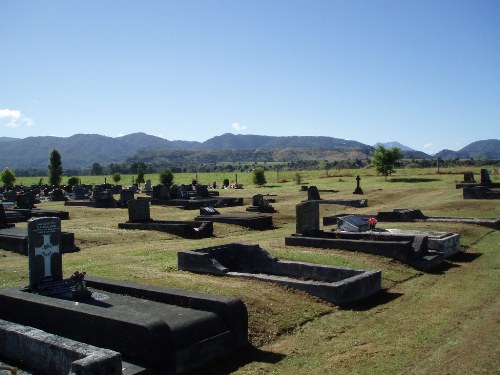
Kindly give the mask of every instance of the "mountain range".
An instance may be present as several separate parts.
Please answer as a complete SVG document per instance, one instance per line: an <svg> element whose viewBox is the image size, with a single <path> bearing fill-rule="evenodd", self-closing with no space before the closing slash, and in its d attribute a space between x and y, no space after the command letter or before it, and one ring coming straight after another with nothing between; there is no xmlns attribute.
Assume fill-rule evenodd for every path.
<svg viewBox="0 0 500 375"><path fill-rule="evenodd" d="M143 133L136 133L114 138L95 134L78 134L68 137L44 136L21 138L0 137L0 170L6 167L13 169L46 169L50 152L53 148L59 151L65 169L79 169L88 168L95 162L105 165L112 163L121 163L132 157L136 158L142 154L147 157L164 153L172 155L177 154L193 161L207 162L212 159L219 161L246 161L255 159L245 159L252 155L261 154L264 160L289 161L318 159L328 160L364 159L369 158L375 147L351 140L320 136L279 136L237 135L229 133L214 137L202 142L176 140L172 141ZM493 139L474 142L458 151L443 150L433 157L449 158L500 159L500 140ZM406 158L432 158L433 156L412 149L396 142L378 143L386 147L400 147Z"/></svg>

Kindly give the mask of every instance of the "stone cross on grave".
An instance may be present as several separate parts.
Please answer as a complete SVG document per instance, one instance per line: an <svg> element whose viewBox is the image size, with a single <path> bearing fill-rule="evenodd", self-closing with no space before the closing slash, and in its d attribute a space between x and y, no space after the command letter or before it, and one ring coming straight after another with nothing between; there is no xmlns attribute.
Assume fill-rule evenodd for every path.
<svg viewBox="0 0 500 375"><path fill-rule="evenodd" d="M354 194L358 194L363 195L363 191L360 186L360 181L361 179L359 175L356 177L357 185L357 186L354 192L352 193Z"/></svg>
<svg viewBox="0 0 500 375"><path fill-rule="evenodd" d="M42 256L44 260L44 277L52 277L51 266L51 259L52 255L56 253L60 253L59 244L53 246L51 243L51 234L43 234L43 244L39 247L35 247L34 252L35 250L35 256Z"/></svg>
<svg viewBox="0 0 500 375"><path fill-rule="evenodd" d="M44 283L58 281L62 280L62 256L60 248L61 240L61 220L56 217L43 217L39 218L33 218L28 221L28 242L29 272L30 288L36 290L40 288Z"/></svg>

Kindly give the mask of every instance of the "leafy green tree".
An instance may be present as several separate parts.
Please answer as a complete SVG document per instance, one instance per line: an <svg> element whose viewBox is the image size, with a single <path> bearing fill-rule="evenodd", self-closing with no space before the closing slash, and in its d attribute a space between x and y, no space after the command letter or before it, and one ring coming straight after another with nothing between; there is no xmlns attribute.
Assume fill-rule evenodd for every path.
<svg viewBox="0 0 500 375"><path fill-rule="evenodd" d="M296 172L293 178L297 185L301 184L302 180L302 175L298 172Z"/></svg>
<svg viewBox="0 0 500 375"><path fill-rule="evenodd" d="M55 149L53 149L50 154L49 159L48 172L49 182L51 185L58 186L60 185L62 179L63 171L60 153Z"/></svg>
<svg viewBox="0 0 500 375"><path fill-rule="evenodd" d="M159 174L159 178L161 183L167 186L172 186L174 181L174 176L170 169L163 169Z"/></svg>
<svg viewBox="0 0 500 375"><path fill-rule="evenodd" d="M136 183L140 185L140 184L145 182L144 177L144 168L141 166L140 165L137 171L137 177L135 181Z"/></svg>
<svg viewBox="0 0 500 375"><path fill-rule="evenodd" d="M113 173L112 178L116 185L121 179L121 177L120 173Z"/></svg>
<svg viewBox="0 0 500 375"><path fill-rule="evenodd" d="M12 188L16 179L16 177L14 173L10 168L6 167L2 172L0 175L0 178L5 188Z"/></svg>
<svg viewBox="0 0 500 375"><path fill-rule="evenodd" d="M75 186L79 184L79 178L77 177L69 177L68 180L68 185L73 186Z"/></svg>
<svg viewBox="0 0 500 375"><path fill-rule="evenodd" d="M92 164L91 173L91 175L97 176L105 174L104 173L103 167L98 163L96 162Z"/></svg>
<svg viewBox="0 0 500 375"><path fill-rule="evenodd" d="M395 172L394 167L397 162L403 158L403 155L399 147L394 147L389 149L385 149L382 145L378 145L376 148L371 160L376 169L378 174L383 174L387 181L387 177Z"/></svg>
<svg viewBox="0 0 500 375"><path fill-rule="evenodd" d="M263 185L264 185L267 183L264 171L263 169L254 169L253 174L252 180L254 184L260 187Z"/></svg>

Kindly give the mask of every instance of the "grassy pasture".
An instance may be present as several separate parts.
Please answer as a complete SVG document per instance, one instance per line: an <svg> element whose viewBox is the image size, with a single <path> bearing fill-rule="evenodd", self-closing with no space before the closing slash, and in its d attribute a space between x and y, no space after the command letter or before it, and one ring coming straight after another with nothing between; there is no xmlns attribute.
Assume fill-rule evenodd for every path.
<svg viewBox="0 0 500 375"><path fill-rule="evenodd" d="M238 181L246 186L241 190L220 190L220 195L244 197L247 205L254 193L277 194L275 207L279 212L273 215L275 229L268 231L254 231L231 225L214 223L214 237L200 240L187 240L165 233L149 231L127 231L118 229L118 223L128 220L125 209L99 209L83 207L64 207L62 202L43 202L37 207L70 211L70 220L61 222L63 230L73 232L81 252L64 255L63 264L65 276L81 269L96 276L239 297L245 302L249 313L249 331L252 348L236 356L199 370L196 374L429 374L483 374L500 373L500 312L500 232L479 226L451 223L385 223L384 227L460 232L463 252L433 272L425 273L384 257L354 252L285 246L283 238L295 231L295 205L307 197L293 181L294 172L266 172L268 185L260 188L251 185L251 173L238 173ZM255 243L281 259L382 270L384 291L371 300L351 306L340 308L301 292L264 282L193 274L177 270L177 251L221 244L229 242ZM334 189L339 191L320 193L323 199L368 199L369 207L357 209L335 205L321 205L321 216L343 213L374 213L395 208L420 208L427 216L479 217L500 218L499 201L462 200L462 190L455 189L455 182L461 181L463 169L436 174L434 170L414 169L400 170L387 181L369 169L345 171L301 171L303 185L316 185L320 189ZM28 284L27 257L0 249L0 289ZM151 206L151 216L155 219L191 220L198 212L169 207ZM202 183L221 182L225 177L235 181L234 174L200 174L197 179ZM197 176L191 174L175 174L175 183L187 183ZM352 196L359 173L364 196ZM81 177L84 183L103 183L104 177ZM219 209L224 213L244 211L242 207ZM144 178L157 182L158 175L151 175ZM123 176L121 183L125 185L132 178ZM22 179L24 184L29 185L27 177ZM473 170L479 179L479 170Z"/></svg>

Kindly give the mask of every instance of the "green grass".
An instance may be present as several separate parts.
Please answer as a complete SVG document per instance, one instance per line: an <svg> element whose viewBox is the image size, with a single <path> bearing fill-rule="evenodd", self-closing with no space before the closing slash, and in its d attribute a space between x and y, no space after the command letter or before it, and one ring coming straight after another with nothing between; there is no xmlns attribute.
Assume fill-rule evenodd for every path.
<svg viewBox="0 0 500 375"><path fill-rule="evenodd" d="M280 172L279 177L290 182L277 182L275 173L266 172L268 185L261 188L250 185L251 173L238 173L238 181L246 186L241 190L219 190L221 195L244 197L247 205L254 193L277 194L274 206L279 212L273 215L275 229L268 231L256 231L226 224L214 223L214 238L187 241L171 234L148 231L127 231L118 229L117 224L127 220L127 211L122 209L98 209L82 207L66 207L60 202L44 202L38 207L70 211L70 220L62 222L62 229L74 233L80 252L63 255L63 264L65 276L79 269L96 276L238 297L245 301L249 314L249 336L254 349L198 370L198 374L234 373L239 374L422 374L433 373L466 374L500 373L498 315L500 308L500 232L478 226L456 223L404 223L382 224L386 227L456 232L460 233L464 254L448 261L446 266L436 272L424 273L385 257L346 251L284 246L284 238L295 231L295 205L307 197L293 181L294 172ZM384 290L375 299L347 308L340 308L299 291L260 281L194 274L177 270L177 251L223 244L229 242L256 243L280 259L381 270ZM428 216L480 217L500 218L500 206L497 201L462 200L461 190L455 189L455 183L462 180L462 175L450 173L436 174L434 170L402 170L387 181L370 170L336 171L311 171L302 172L304 185L315 185L322 189L339 191L320 193L323 199L368 199L369 207L356 209L337 205L320 205L320 217L342 213L370 213L397 208L419 208ZM0 288L23 286L28 283L27 257L0 249ZM169 207L151 206L151 216L155 219L190 220L198 213ZM197 174L201 184L226 178L233 179L230 174ZM359 173L365 195L352 196ZM176 183L190 182L194 174L175 174ZM243 212L243 207L221 208L221 212Z"/></svg>

